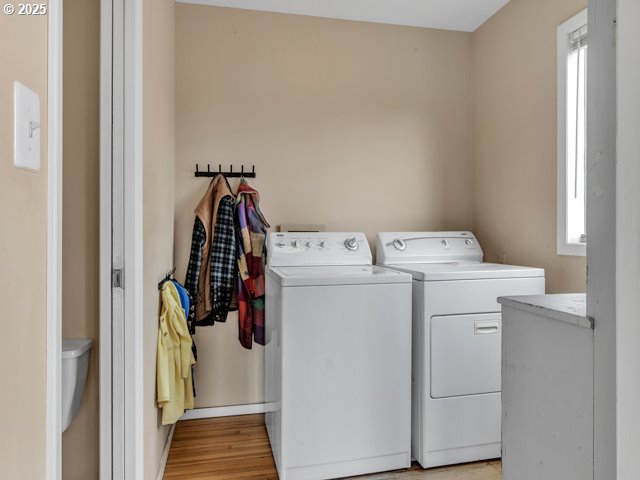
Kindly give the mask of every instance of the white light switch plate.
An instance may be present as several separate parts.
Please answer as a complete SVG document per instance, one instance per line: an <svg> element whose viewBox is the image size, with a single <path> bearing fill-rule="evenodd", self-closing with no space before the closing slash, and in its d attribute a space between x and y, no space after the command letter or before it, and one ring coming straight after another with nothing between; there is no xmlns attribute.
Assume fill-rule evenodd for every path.
<svg viewBox="0 0 640 480"><path fill-rule="evenodd" d="M14 163L16 167L29 170L36 171L40 171L40 99L37 94L19 82L15 81L14 84Z"/></svg>

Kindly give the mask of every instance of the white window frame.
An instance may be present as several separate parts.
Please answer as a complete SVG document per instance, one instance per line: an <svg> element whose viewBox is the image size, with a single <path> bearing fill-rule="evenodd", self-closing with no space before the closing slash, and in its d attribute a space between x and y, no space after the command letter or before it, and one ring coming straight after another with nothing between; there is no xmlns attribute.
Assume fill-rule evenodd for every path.
<svg viewBox="0 0 640 480"><path fill-rule="evenodd" d="M557 107L558 116L557 121L557 169L557 190L558 194L557 203L557 247L558 255L586 256L586 243L569 243L568 238L568 217L567 186L568 163L567 154L567 88L568 70L567 66L569 50L568 36L588 23L588 17L587 8L558 27L557 32L557 60L558 64L557 75L558 80Z"/></svg>

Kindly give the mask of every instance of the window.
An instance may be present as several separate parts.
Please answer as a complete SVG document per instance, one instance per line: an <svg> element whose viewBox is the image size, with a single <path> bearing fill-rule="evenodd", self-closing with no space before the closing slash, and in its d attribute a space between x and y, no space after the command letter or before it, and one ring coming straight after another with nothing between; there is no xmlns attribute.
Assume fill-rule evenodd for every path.
<svg viewBox="0 0 640 480"><path fill-rule="evenodd" d="M558 231L557 246L559 255L569 255L582 256L586 254L586 107L588 42L587 33L587 9L577 15L558 27L558 220Z"/></svg>

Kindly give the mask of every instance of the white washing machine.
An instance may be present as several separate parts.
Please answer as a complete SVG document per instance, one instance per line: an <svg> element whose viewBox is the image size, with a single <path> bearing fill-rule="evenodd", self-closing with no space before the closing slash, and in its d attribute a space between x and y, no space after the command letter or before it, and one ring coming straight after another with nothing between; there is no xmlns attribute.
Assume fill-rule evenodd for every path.
<svg viewBox="0 0 640 480"><path fill-rule="evenodd" d="M411 459L411 276L372 265L371 251L363 233L271 233L267 238L268 256L266 288L265 400L267 404L265 420L280 480L307 480L330 479L409 467Z"/></svg>
<svg viewBox="0 0 640 480"><path fill-rule="evenodd" d="M483 251L471 232L436 232L432 233L380 233L376 240L377 264L413 275L412 434L412 455L425 468L501 457L501 309L496 298L506 296L545 294L545 281L543 269L483 263Z"/></svg>

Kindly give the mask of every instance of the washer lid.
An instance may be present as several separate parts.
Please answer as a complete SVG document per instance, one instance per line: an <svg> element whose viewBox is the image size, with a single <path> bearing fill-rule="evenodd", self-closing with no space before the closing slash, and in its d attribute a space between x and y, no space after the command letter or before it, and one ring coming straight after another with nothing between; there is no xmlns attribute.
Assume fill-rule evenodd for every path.
<svg viewBox="0 0 640 480"><path fill-rule="evenodd" d="M267 267L267 274L274 278L282 286L322 286L345 285L387 284L410 283L412 279L411 275L375 266L308 266L304 267Z"/></svg>
<svg viewBox="0 0 640 480"><path fill-rule="evenodd" d="M536 268L478 262L450 262L448 263L434 263L412 264L389 265L389 267L394 269L412 274L414 280L427 281L473 280L488 279L517 278L531 278L544 277L544 269Z"/></svg>

